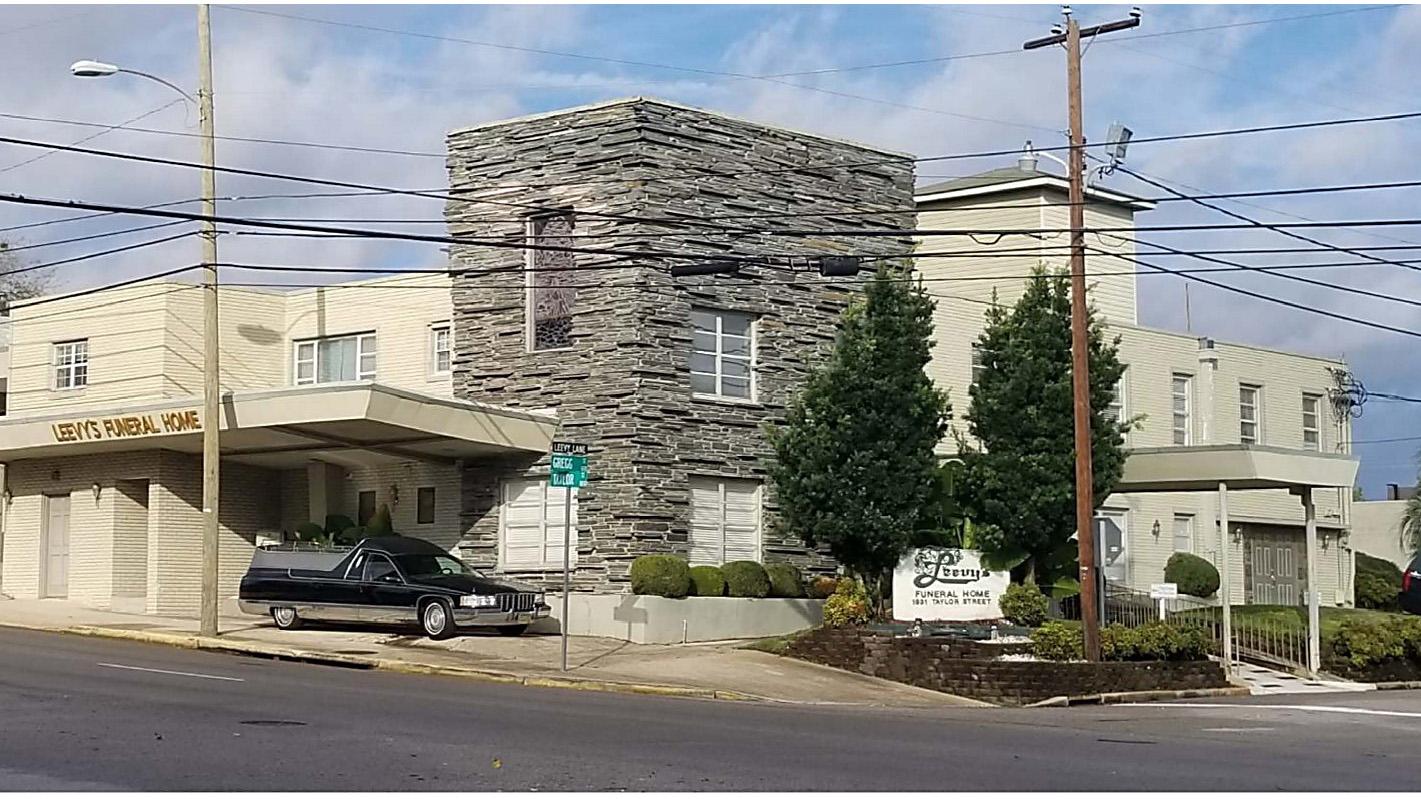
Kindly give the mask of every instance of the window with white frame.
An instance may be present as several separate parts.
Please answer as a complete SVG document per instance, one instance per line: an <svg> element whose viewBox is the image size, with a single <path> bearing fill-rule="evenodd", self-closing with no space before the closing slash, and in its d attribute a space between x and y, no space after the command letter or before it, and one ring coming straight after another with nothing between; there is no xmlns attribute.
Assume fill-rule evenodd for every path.
<svg viewBox="0 0 1421 799"><path fill-rule="evenodd" d="M374 379L376 375L377 338L375 332L294 342L294 380L295 385L327 383Z"/></svg>
<svg viewBox="0 0 1421 799"><path fill-rule="evenodd" d="M528 478L505 481L502 486L500 525L501 548L500 567L505 570L560 568L563 560L564 522L565 501L570 490L573 546L569 554L570 562L576 563L577 489L557 488L547 485L547 478Z"/></svg>
<svg viewBox="0 0 1421 799"><path fill-rule="evenodd" d="M1192 442L1191 416L1192 394L1192 375L1175 373L1172 378L1172 422L1173 444L1187 446Z"/></svg>
<svg viewBox="0 0 1421 799"><path fill-rule="evenodd" d="M1249 444L1257 444L1261 439L1261 387L1256 385L1240 384L1239 395L1240 443Z"/></svg>
<svg viewBox="0 0 1421 799"><path fill-rule="evenodd" d="M450 373L452 361L452 326L446 323L434 325L430 329L430 370L432 374L439 375Z"/></svg>
<svg viewBox="0 0 1421 799"><path fill-rule="evenodd" d="M691 383L693 392L698 395L750 400L754 397L753 371L754 359L753 318L750 314L694 307L691 312L692 328L692 348L690 358Z"/></svg>
<svg viewBox="0 0 1421 799"><path fill-rule="evenodd" d="M1178 552L1192 553L1194 544L1195 528L1195 517L1190 514L1175 514L1173 518L1173 551Z"/></svg>
<svg viewBox="0 0 1421 799"><path fill-rule="evenodd" d="M1124 423L1128 418L1128 367L1114 386L1110 403L1106 407L1104 413L1107 418L1118 426ZM1126 437L1126 433L1122 431L1121 436L1122 442Z"/></svg>
<svg viewBox="0 0 1421 799"><path fill-rule="evenodd" d="M1303 445L1306 450L1321 451L1321 428L1322 396L1318 394L1311 394L1305 393L1302 397L1302 431Z"/></svg>
<svg viewBox="0 0 1421 799"><path fill-rule="evenodd" d="M54 388L62 390L82 388L88 384L89 353L87 339L54 343L53 348Z"/></svg>
<svg viewBox="0 0 1421 799"><path fill-rule="evenodd" d="M571 247L575 242L571 237L574 227L572 214L539 216L528 221L527 242L540 248L527 250L527 295L526 306L527 328L527 347L530 352L563 349L572 347L573 313L576 296L576 262L574 253L551 249Z"/></svg>
<svg viewBox="0 0 1421 799"><path fill-rule="evenodd" d="M760 502L760 485L757 481L707 477L690 477L690 509L689 562L695 565L718 565L739 560L759 560L761 545Z"/></svg>

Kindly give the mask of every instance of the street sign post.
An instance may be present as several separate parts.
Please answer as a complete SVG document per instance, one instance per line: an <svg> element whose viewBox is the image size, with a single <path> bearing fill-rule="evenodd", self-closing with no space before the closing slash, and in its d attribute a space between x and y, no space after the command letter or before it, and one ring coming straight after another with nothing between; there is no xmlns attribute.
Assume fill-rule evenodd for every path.
<svg viewBox="0 0 1421 799"><path fill-rule="evenodd" d="M586 444L573 442L553 441L550 456L549 486L564 489L564 519L561 634L561 667L563 671L568 671L568 642L570 575L570 550L572 545L571 526L571 501L573 489L586 485L588 474L588 449Z"/></svg>

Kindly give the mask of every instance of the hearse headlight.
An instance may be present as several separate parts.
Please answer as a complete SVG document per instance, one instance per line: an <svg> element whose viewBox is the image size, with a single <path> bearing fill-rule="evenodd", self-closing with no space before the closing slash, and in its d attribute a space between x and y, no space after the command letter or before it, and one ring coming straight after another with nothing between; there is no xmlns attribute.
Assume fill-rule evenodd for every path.
<svg viewBox="0 0 1421 799"><path fill-rule="evenodd" d="M497 595L468 595L460 598L460 605L464 607L473 608L478 608L493 607L497 606L498 600Z"/></svg>

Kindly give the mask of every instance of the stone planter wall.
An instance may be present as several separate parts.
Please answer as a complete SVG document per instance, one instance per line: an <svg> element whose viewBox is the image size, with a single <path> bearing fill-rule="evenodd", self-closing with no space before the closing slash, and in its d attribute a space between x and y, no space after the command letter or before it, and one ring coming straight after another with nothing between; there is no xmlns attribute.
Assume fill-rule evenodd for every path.
<svg viewBox="0 0 1421 799"><path fill-rule="evenodd" d="M958 639L898 638L851 628L820 628L792 642L785 654L809 661L921 687L1003 705L1025 705L1058 696L1080 696L1104 693L1225 687L1227 683L1222 668L1213 661L1069 663L1042 661L1005 661L991 659L992 655L1029 651L1029 644L996 645Z"/></svg>

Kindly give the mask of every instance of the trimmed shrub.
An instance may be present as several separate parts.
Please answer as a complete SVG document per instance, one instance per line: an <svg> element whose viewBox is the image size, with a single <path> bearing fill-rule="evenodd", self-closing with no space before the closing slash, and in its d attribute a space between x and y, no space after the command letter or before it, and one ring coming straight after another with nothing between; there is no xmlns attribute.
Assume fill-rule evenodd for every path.
<svg viewBox="0 0 1421 799"><path fill-rule="evenodd" d="M297 540L304 542L322 542L326 540L326 532L321 526L312 522L305 522L296 527L294 534Z"/></svg>
<svg viewBox="0 0 1421 799"><path fill-rule="evenodd" d="M331 540L337 544L353 546L357 544L363 539L368 537L367 529L363 527L352 526L343 529L331 535Z"/></svg>
<svg viewBox="0 0 1421 799"><path fill-rule="evenodd" d="M868 595L861 582L847 577L838 579L834 593L826 599L823 610L824 625L833 627L862 624L866 623L870 617L870 608Z"/></svg>
<svg viewBox="0 0 1421 799"><path fill-rule="evenodd" d="M375 514L366 525L367 537L396 535L392 525L391 514L388 505L382 503Z"/></svg>
<svg viewBox="0 0 1421 799"><path fill-rule="evenodd" d="M764 567L753 561L735 561L722 565L722 572L726 581L728 595L732 597L742 597L759 598L768 596L770 591L770 579Z"/></svg>
<svg viewBox="0 0 1421 799"><path fill-rule="evenodd" d="M1049 609L1048 599L1035 584L1010 584L998 603L1003 617L1012 624L1024 627L1038 627L1046 621Z"/></svg>
<svg viewBox="0 0 1421 799"><path fill-rule="evenodd" d="M770 596L785 598L801 598L805 596L802 574L799 569L791 564L783 563L767 565L766 570L770 583Z"/></svg>
<svg viewBox="0 0 1421 799"><path fill-rule="evenodd" d="M1189 553L1178 552L1170 556L1166 564L1164 574L1165 581L1177 584L1180 593L1203 598L1213 596L1220 586L1220 576L1213 564L1202 558Z"/></svg>
<svg viewBox="0 0 1421 799"><path fill-rule="evenodd" d="M839 582L838 578L825 576L817 576L809 583L807 591L809 597L816 599L826 599L834 594Z"/></svg>
<svg viewBox="0 0 1421 799"><path fill-rule="evenodd" d="M325 532L329 534L336 534L357 526L355 522L347 516L340 514L331 514L326 516L325 525Z"/></svg>
<svg viewBox="0 0 1421 799"><path fill-rule="evenodd" d="M1036 657L1044 660L1063 661L1083 659L1084 650L1082 630L1078 622L1058 621L1051 621L1043 624L1031 633L1033 653Z"/></svg>
<svg viewBox="0 0 1421 799"><path fill-rule="evenodd" d="M1357 607L1362 608L1392 611L1400 611L1399 600L1402 578L1402 571L1392 562L1357 552L1355 564L1354 601Z"/></svg>
<svg viewBox="0 0 1421 799"><path fill-rule="evenodd" d="M691 571L686 561L678 556L667 554L653 554L638 557L633 561L630 571L631 588L635 594L675 598L684 598L691 590Z"/></svg>
<svg viewBox="0 0 1421 799"><path fill-rule="evenodd" d="M716 566L703 565L690 567L689 572L691 580L691 590L689 595L700 597L721 597L725 595L726 589L726 582L721 568Z"/></svg>
<svg viewBox="0 0 1421 799"><path fill-rule="evenodd" d="M1381 623L1363 619L1351 618L1343 621L1332 637L1333 649L1336 656L1356 667L1367 667L1407 657L1407 643L1401 625Z"/></svg>

